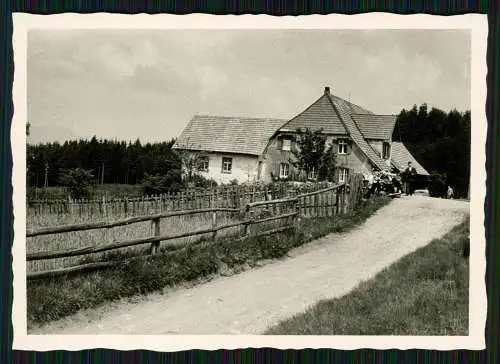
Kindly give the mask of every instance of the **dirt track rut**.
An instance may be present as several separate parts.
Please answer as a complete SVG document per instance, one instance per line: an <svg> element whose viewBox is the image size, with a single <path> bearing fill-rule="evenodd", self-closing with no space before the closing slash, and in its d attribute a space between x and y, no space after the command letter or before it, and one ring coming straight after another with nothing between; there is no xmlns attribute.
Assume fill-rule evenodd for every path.
<svg viewBox="0 0 500 364"><path fill-rule="evenodd" d="M437 199L419 196L397 198L367 220L363 225L346 234L331 234L292 251L289 257L230 277L218 277L209 282L190 288L179 288L149 295L134 303L126 302L110 303L93 310L87 310L67 318L30 331L30 334L242 334L259 334L280 320L303 311L321 299L338 297L347 293L362 281L371 278L378 272L403 256L427 244L433 239L441 236L463 220L469 212L469 203L460 201Z"/></svg>

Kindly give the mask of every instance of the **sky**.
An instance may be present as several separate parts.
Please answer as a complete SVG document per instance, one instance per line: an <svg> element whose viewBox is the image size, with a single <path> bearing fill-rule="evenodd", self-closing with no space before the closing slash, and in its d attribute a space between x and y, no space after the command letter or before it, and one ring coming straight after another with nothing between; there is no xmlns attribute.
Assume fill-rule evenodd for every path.
<svg viewBox="0 0 500 364"><path fill-rule="evenodd" d="M93 137L130 141L139 138L141 142L166 141L178 136L194 114L283 118L288 120L302 111L323 94L324 86L329 86L332 93L374 112L382 114L397 114L403 109L424 103L448 111L452 109L463 111L470 109L470 32L465 30L155 30L30 30L28 37L27 79L28 118L32 126L31 143Z"/></svg>

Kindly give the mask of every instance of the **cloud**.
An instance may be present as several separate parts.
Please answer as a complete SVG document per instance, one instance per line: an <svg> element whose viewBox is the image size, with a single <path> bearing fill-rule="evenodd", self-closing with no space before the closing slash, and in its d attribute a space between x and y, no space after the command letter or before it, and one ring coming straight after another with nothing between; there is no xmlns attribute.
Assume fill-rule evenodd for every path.
<svg viewBox="0 0 500 364"><path fill-rule="evenodd" d="M198 93L202 100L206 100L221 91L228 86L228 79L227 74L220 69L210 66L205 65L195 69L194 73L199 81L199 85Z"/></svg>
<svg viewBox="0 0 500 364"><path fill-rule="evenodd" d="M143 67L152 67L157 65L159 61L159 56L157 48L148 40L143 40L129 46L126 46L109 43L98 46L95 52L96 59L111 73L119 77L129 77L133 76L138 68Z"/></svg>
<svg viewBox="0 0 500 364"><path fill-rule="evenodd" d="M191 116L196 113L287 118L299 113L321 95L324 86L330 86L333 92L375 112L390 113L424 102L446 110L452 107L469 108L470 66L468 38L462 34L442 32L380 31L373 32L355 31L221 31L180 30L122 31L42 31L30 36L28 72L28 111L30 119L34 124L68 125L78 135L98 135L128 139L166 139L177 136Z"/></svg>

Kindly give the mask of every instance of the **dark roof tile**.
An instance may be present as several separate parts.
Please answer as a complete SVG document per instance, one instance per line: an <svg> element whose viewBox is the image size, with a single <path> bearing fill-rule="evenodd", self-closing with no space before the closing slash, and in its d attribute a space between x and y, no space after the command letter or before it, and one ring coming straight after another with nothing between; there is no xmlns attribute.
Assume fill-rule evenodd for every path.
<svg viewBox="0 0 500 364"><path fill-rule="evenodd" d="M197 115L192 118L179 137L173 147L175 149L183 149L257 155L261 155L266 147L271 137L286 121L281 119L261 118L233 117L210 116L204 115Z"/></svg>
<svg viewBox="0 0 500 364"><path fill-rule="evenodd" d="M361 131L363 135L366 139L388 140L392 139L392 135L396 121L397 115L386 115L364 114L350 114L358 126Z"/></svg>
<svg viewBox="0 0 500 364"><path fill-rule="evenodd" d="M326 95L323 95L305 110L293 118L279 129L282 131L287 130L295 131L299 128L303 130L307 128L313 131L316 131L322 129L324 134L347 134L346 129L334 111Z"/></svg>
<svg viewBox="0 0 500 364"><path fill-rule="evenodd" d="M409 161L411 161L416 170L418 174L423 175L430 175L420 164L408 150L405 145L401 142L392 142L391 161L394 166L401 172L405 169Z"/></svg>

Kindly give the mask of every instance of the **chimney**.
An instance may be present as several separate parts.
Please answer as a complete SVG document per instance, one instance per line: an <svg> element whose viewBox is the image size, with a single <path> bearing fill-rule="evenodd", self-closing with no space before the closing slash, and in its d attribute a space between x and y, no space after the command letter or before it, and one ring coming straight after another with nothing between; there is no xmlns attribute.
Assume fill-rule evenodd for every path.
<svg viewBox="0 0 500 364"><path fill-rule="evenodd" d="M331 94L330 93L330 87L326 86L324 90L324 94L327 95Z"/></svg>

